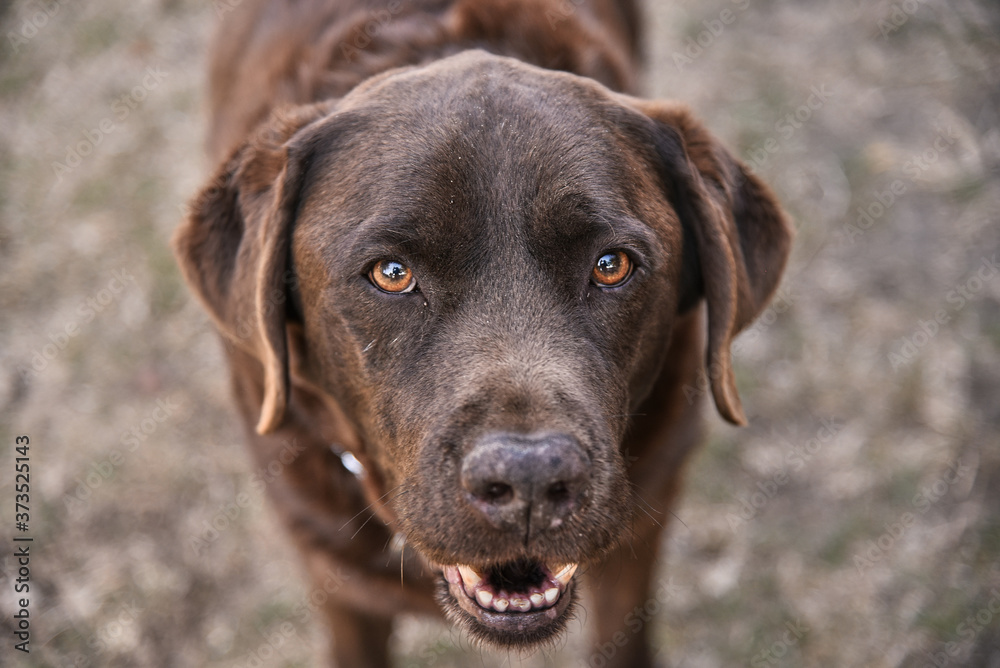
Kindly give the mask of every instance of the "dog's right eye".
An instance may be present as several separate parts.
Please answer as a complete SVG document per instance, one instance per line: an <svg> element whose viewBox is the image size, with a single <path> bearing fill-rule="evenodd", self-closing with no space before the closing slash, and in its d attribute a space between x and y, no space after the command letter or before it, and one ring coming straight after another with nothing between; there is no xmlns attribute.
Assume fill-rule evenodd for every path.
<svg viewBox="0 0 1000 668"><path fill-rule="evenodd" d="M369 272L369 280L378 288L386 293L398 294L412 292L416 287L416 279L412 270L404 264L395 260L381 260L375 264Z"/></svg>
<svg viewBox="0 0 1000 668"><path fill-rule="evenodd" d="M613 288L624 284L631 276L633 264L629 256L623 251L618 250L607 252L598 258L592 270L591 279L598 286L604 288Z"/></svg>

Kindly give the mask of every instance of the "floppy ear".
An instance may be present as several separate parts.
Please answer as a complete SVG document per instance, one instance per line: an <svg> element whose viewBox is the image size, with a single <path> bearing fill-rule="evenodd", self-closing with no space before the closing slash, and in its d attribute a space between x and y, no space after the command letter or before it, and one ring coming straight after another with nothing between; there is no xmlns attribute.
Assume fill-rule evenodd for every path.
<svg viewBox="0 0 1000 668"><path fill-rule="evenodd" d="M771 190L741 162L735 158L682 106L659 102L639 102L640 109L654 121L654 146L671 201L681 218L685 234L693 237L701 282L701 294L708 304L708 345L706 363L715 402L721 415L734 424L747 424L737 391L730 358L731 340L762 311L776 289L790 250L793 230Z"/></svg>
<svg viewBox="0 0 1000 668"><path fill-rule="evenodd" d="M290 237L304 174L308 164L310 145L299 131L331 112L332 104L303 106L275 113L221 168L210 183L191 201L187 218L176 231L173 241L174 251L185 278L227 340L250 352L262 363L264 371L264 400L256 430L263 435L280 425L288 399L289 377L286 331L286 310L295 279L289 267Z"/></svg>

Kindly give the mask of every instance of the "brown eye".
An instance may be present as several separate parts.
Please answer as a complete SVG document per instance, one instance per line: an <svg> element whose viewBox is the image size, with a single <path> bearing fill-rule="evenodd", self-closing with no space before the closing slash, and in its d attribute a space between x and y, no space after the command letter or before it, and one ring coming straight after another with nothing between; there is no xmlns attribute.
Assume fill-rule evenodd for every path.
<svg viewBox="0 0 1000 668"><path fill-rule="evenodd" d="M405 265L395 260L381 260L374 265L369 273L369 278L375 286L387 293L405 293L413 291L416 286L416 281L411 269Z"/></svg>
<svg viewBox="0 0 1000 668"><path fill-rule="evenodd" d="M623 250L607 252L598 258L592 272L592 279L597 286L604 287L615 287L625 282L631 274L633 266L630 258Z"/></svg>

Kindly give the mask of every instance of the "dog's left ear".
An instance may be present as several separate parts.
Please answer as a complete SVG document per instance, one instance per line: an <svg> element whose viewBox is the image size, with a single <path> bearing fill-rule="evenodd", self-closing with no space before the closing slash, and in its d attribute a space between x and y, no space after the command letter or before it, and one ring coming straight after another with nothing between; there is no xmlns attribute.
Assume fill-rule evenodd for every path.
<svg viewBox="0 0 1000 668"><path fill-rule="evenodd" d="M309 127L315 127L332 109L332 103L302 106L276 112L223 164L211 182L192 200L187 218L176 231L173 241L175 254L187 282L209 312L220 332L228 341L253 355L263 365L263 400L257 430L261 435L274 430L282 423L290 389L286 324L286 307L295 279L289 266L291 232L311 154Z"/></svg>
<svg viewBox="0 0 1000 668"><path fill-rule="evenodd" d="M669 199L682 220L684 231L694 239L701 283L700 295L707 301L708 327L707 369L716 406L723 417L734 424L747 424L737 391L731 363L730 346L732 339L762 311L776 289L790 251L794 231L771 190L742 163L731 155L683 106L662 102L632 101L652 122L653 146Z"/></svg>

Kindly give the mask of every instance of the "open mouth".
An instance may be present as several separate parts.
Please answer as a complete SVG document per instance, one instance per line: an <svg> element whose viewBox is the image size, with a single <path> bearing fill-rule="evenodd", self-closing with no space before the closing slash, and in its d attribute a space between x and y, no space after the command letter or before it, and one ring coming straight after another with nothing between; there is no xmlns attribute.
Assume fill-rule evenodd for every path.
<svg viewBox="0 0 1000 668"><path fill-rule="evenodd" d="M563 630L574 597L573 578L578 564L552 565L537 560L521 559L516 561L500 564L481 569L465 565L442 567L447 592L442 601L446 610L468 624L470 632L479 639L504 646L533 644L552 637Z"/></svg>

